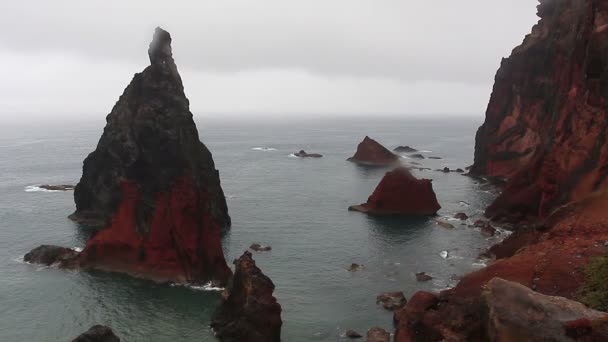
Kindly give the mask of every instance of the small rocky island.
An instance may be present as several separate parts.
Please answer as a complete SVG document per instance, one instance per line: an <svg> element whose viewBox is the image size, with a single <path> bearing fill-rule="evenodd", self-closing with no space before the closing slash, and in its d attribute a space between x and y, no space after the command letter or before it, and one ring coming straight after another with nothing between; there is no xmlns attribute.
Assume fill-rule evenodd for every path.
<svg viewBox="0 0 608 342"><path fill-rule="evenodd" d="M282 322L281 316L282 308L273 295L275 287L273 283L256 265L251 253L246 251L241 257L234 261L235 267L235 272L232 284L228 289L224 300L213 316L211 326L218 338L223 342L280 342L280 338Z"/></svg>
<svg viewBox="0 0 608 342"><path fill-rule="evenodd" d="M97 269L125 273L142 278L180 283L203 283L212 282L219 285L227 284L232 274L224 258L220 237L222 233L231 223L220 181L211 153L200 140L178 71L173 59L170 34L157 27L148 51L150 65L142 72L135 75L107 118L107 124L96 148L84 161L82 178L75 189L76 212L69 217L84 225L100 228L87 242L83 251L79 253L63 247L51 246L40 247L29 253L25 260L47 264L56 264L65 268Z"/></svg>
<svg viewBox="0 0 608 342"><path fill-rule="evenodd" d="M390 151L376 141L366 136L362 142L358 145L356 153L351 157L346 160L348 161L363 165L374 166L387 166L394 165L399 162L400 157Z"/></svg>
<svg viewBox="0 0 608 342"><path fill-rule="evenodd" d="M417 179L405 167L399 167L385 175L372 194L368 199L366 203L349 207L350 211L358 211L372 215L394 215L417 216L428 216L435 215L441 207L438 202L432 186L432 181L428 179Z"/></svg>
<svg viewBox="0 0 608 342"><path fill-rule="evenodd" d="M298 151L300 152L294 153L295 156L302 158L319 158L324 157L320 154L312 153L308 153L303 150Z"/></svg>

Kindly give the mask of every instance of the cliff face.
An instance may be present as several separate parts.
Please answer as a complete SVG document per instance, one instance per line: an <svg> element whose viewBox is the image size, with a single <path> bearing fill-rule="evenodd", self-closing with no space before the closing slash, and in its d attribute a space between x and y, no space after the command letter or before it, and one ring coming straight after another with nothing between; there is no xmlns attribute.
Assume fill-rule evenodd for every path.
<svg viewBox="0 0 608 342"><path fill-rule="evenodd" d="M235 260L235 274L228 295L214 315L211 325L220 340L226 342L277 342L281 340L280 336L282 323L281 316L281 307L273 296L274 286L270 278L263 274L254 261L250 252L245 252L239 259Z"/></svg>
<svg viewBox="0 0 608 342"><path fill-rule="evenodd" d="M106 126L96 149L85 159L82 177L75 190L76 212L70 217L78 222L105 228L90 239L80 257L83 266L124 272L155 279L185 282L201 282L211 280L225 283L232 274L224 259L220 238L221 231L229 227L230 223L225 199L211 154L200 140L171 50L171 38L168 32L157 27L148 52L151 64L143 72L136 74L108 116Z"/></svg>
<svg viewBox="0 0 608 342"><path fill-rule="evenodd" d="M441 208L438 202L432 186L432 181L428 179L416 179L407 169L400 167L386 174L376 188L366 203L359 205L350 207L349 210L359 211L375 215L402 215L423 216L434 215Z"/></svg>
<svg viewBox="0 0 608 342"><path fill-rule="evenodd" d="M494 89L487 109L485 123L477 130L475 160L471 174L508 179L504 192L488 210L490 216L508 216L513 219L545 217L559 205L582 198L591 192L608 185L608 145L605 134L608 124L607 108L608 90L608 14L608 2L599 0L541 0L537 10L540 20L520 46L514 49L510 57L503 60L496 75Z"/></svg>

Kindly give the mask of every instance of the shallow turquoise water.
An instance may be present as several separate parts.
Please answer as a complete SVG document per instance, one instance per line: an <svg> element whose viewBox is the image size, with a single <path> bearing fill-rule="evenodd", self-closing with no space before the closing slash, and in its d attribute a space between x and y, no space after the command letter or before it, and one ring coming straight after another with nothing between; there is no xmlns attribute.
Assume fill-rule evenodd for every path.
<svg viewBox="0 0 608 342"><path fill-rule="evenodd" d="M385 291L403 290L408 297L418 290L439 290L455 283L454 277L478 268L476 256L494 240L455 221L456 229L446 230L425 219L378 219L345 210L349 205L364 202L387 170L365 168L346 162L364 136L369 135L390 148L405 144L428 151L425 155L444 157L440 160L415 160L427 168L464 167L472 163L475 130L482 120L468 118L447 118L433 121L421 118L385 119L296 120L233 122L218 120L197 122L202 140L212 151L227 199L233 227L223 241L228 261L237 257L253 242L272 245L273 251L254 255L258 264L276 285L275 294L283 308L283 341L340 341L343 330L354 329L363 332L375 325L392 330L392 314L375 304L375 295ZM43 243L83 247L88 232L65 218L74 210L72 192L25 192L27 186L45 183L57 184L76 183L80 177L82 160L95 146L105 123L102 116L97 121L50 124L43 129L14 126L0 127L0 341L67 341L94 324L108 324L126 341L215 341L208 327L211 315L219 300L219 293L164 285L103 272L70 272L24 264L20 260L24 253ZM455 173L416 171L418 177L431 178L442 208L439 215L449 216L462 210L470 215L479 215L494 195L481 190L473 180ZM299 149L324 154L323 159L299 159L288 156ZM427 283L417 283L413 273L421 271L432 274L436 279ZM363 272L350 273L344 269L353 262L365 264ZM439 255L444 250L450 251L447 260ZM273 148L263 152L255 147Z"/></svg>

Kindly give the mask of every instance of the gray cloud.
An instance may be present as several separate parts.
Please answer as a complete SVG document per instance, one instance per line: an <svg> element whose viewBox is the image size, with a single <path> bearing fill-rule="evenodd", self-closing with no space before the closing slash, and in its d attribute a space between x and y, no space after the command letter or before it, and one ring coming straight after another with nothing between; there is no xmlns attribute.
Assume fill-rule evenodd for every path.
<svg viewBox="0 0 608 342"><path fill-rule="evenodd" d="M72 92L84 92L77 110L109 109L111 102L100 103L101 99L116 98L132 74L147 64L147 48L153 28L158 25L170 31L174 39L174 53L193 104L198 103L200 110L285 112L292 103L302 104L304 111L330 108L334 111L387 111L391 112L452 111L456 112L481 111L487 102L493 77L501 58L520 42L535 21L535 3L528 0L434 0L407 0L361 1L357 0L293 1L278 0L166 1L98 1L56 0L52 1L4 1L0 6L0 61L10 78L0 80L0 90L11 92L11 97L0 95L1 100L14 110L37 111L36 104L27 104L27 93L39 93L39 99L49 99L46 105L61 111L61 98ZM429 101L442 98L456 101L449 106ZM45 74L53 80L53 90L45 80ZM193 100L199 93L202 101ZM209 81L216 81L215 89Z"/></svg>

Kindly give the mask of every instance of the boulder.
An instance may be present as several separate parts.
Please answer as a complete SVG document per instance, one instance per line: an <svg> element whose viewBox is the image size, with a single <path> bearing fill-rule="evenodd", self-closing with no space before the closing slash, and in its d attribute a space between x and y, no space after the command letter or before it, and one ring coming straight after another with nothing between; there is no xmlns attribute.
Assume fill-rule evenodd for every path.
<svg viewBox="0 0 608 342"><path fill-rule="evenodd" d="M580 303L561 297L543 295L515 282L511 282L498 278L494 278L488 284L482 295L488 310L488 335L491 341L519 341L523 342L542 341L608 341L608 313L602 312L590 309Z"/></svg>
<svg viewBox="0 0 608 342"><path fill-rule="evenodd" d="M386 166L396 164L400 158L395 154L390 151L376 141L366 136L362 142L358 145L356 153L351 157L346 160L359 164L373 166Z"/></svg>
<svg viewBox="0 0 608 342"><path fill-rule="evenodd" d="M458 213L454 215L454 218L464 221L468 219L469 218L467 214L460 212L462 213Z"/></svg>
<svg viewBox="0 0 608 342"><path fill-rule="evenodd" d="M117 337L112 330L112 329L106 326L99 325L95 325L88 330L84 333L73 339L72 342L120 342L120 338Z"/></svg>
<svg viewBox="0 0 608 342"><path fill-rule="evenodd" d="M74 190L75 187L72 185L50 185L46 184L44 185L40 185L39 188L40 188L53 191L67 191Z"/></svg>
<svg viewBox="0 0 608 342"><path fill-rule="evenodd" d="M429 281L433 279L433 277L429 275L424 272L420 272L415 274L417 282L424 282Z"/></svg>
<svg viewBox="0 0 608 342"><path fill-rule="evenodd" d="M264 246L260 244L256 243L253 243L249 248L254 251L258 252L262 252L269 251L272 249L271 246Z"/></svg>
<svg viewBox="0 0 608 342"><path fill-rule="evenodd" d="M440 220L435 220L435 223L439 226L446 229L453 229L455 228L454 225L451 224Z"/></svg>
<svg viewBox="0 0 608 342"><path fill-rule="evenodd" d="M24 261L30 263L45 265L47 266L56 265L62 268L74 268L78 267L78 257L79 253L72 249L53 245L41 245L24 255Z"/></svg>
<svg viewBox="0 0 608 342"><path fill-rule="evenodd" d="M349 210L357 211L373 215L394 215L417 216L428 216L435 215L441 207L438 202L432 187L432 181L427 179L416 179L407 169L400 167L386 174L366 203L359 205L349 207Z"/></svg>
<svg viewBox="0 0 608 342"><path fill-rule="evenodd" d="M219 340L223 342L279 342L280 340L282 322L281 317L281 307L273 295L275 287L273 283L256 265L250 252L245 252L240 258L234 261L235 267L235 272L232 284L228 290L228 294L213 316L211 326Z"/></svg>
<svg viewBox="0 0 608 342"><path fill-rule="evenodd" d="M352 339L357 339L363 337L362 335L357 332L353 330L347 330L345 333L345 337Z"/></svg>
<svg viewBox="0 0 608 342"><path fill-rule="evenodd" d="M420 154L412 154L408 156L411 158L416 159L425 159L424 155Z"/></svg>
<svg viewBox="0 0 608 342"><path fill-rule="evenodd" d="M366 341L369 342L390 342L390 333L383 329L378 327L370 328L367 332Z"/></svg>
<svg viewBox="0 0 608 342"><path fill-rule="evenodd" d="M360 270L365 266L361 265L360 265L356 263L352 263L347 270L347 271L352 272L356 272Z"/></svg>

